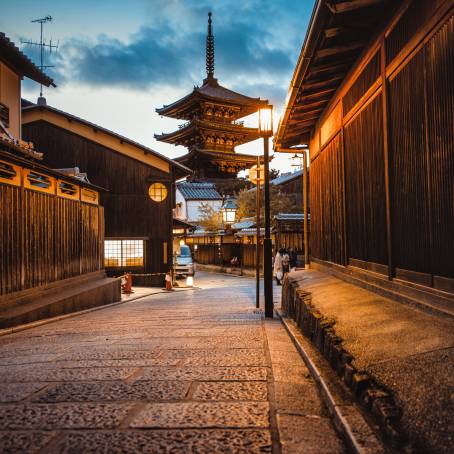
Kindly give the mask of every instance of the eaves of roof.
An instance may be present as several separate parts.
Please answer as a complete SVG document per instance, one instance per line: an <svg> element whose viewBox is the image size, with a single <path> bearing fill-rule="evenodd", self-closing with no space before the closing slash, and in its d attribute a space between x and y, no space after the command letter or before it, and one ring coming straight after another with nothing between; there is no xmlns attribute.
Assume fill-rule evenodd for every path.
<svg viewBox="0 0 454 454"><path fill-rule="evenodd" d="M51 78L48 76L31 61L4 33L0 32L0 60L10 67L19 74L46 86L56 86Z"/></svg>
<svg viewBox="0 0 454 454"><path fill-rule="evenodd" d="M46 110L62 116L72 121L75 121L82 124L116 138L121 141L140 149L144 152L155 156L165 161L177 169L178 169L181 176L186 176L192 174L192 170L182 164L163 155L150 148L128 138L103 127L71 114L47 105L43 106L41 105L34 104L22 108L22 112L30 112L36 110Z"/></svg>

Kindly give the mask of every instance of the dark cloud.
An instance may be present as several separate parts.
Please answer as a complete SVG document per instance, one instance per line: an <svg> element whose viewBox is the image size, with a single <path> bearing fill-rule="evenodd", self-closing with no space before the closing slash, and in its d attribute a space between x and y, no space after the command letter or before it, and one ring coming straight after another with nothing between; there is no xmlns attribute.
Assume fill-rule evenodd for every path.
<svg viewBox="0 0 454 454"><path fill-rule="evenodd" d="M204 46L206 33L206 12L211 8L204 0L154 0L155 14L150 22L131 36L128 42L121 41L113 36L101 35L94 41L79 39L67 40L61 47L59 65L51 73L60 85L74 81L82 84L102 86L114 86L140 90L167 85L177 86L199 84L205 76ZM260 89L266 89L271 101L279 96L284 96L304 33L299 27L309 13L311 1L269 0L244 0L240 5L236 2L217 0L214 10L214 24L216 55L216 75L222 84L243 91L242 87L248 86L251 97Z"/></svg>

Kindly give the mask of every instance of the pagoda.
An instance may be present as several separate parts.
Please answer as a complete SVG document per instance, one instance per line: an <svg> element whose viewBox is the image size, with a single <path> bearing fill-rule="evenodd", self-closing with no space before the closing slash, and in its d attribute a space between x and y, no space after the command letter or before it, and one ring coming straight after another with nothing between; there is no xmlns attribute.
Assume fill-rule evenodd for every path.
<svg viewBox="0 0 454 454"><path fill-rule="evenodd" d="M245 127L244 122L238 120L249 115L268 105L268 101L249 97L220 86L214 75L214 37L212 31L211 13L208 13L208 33L206 41L206 65L207 75L201 87L195 87L191 93L177 101L156 110L157 114L187 121L172 133L155 134L156 139L164 142L187 147L188 153L175 159L179 162L192 169L194 173L193 178L206 180L236 178L238 172L250 167L256 163L256 157L250 155L235 153L235 147L259 138L258 129Z"/></svg>

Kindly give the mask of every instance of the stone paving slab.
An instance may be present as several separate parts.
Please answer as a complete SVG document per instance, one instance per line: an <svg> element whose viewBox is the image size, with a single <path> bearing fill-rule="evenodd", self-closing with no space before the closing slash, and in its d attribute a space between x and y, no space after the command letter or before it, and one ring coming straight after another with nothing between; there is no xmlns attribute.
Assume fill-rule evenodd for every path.
<svg viewBox="0 0 454 454"><path fill-rule="evenodd" d="M60 369L52 367L48 370L33 368L28 368L21 373L19 372L12 374L5 372L0 372L0 382L36 382L69 381L104 380L111 380L126 379L136 372L138 368L125 367L119 368L115 367L99 367L88 369L81 368L67 369Z"/></svg>
<svg viewBox="0 0 454 454"><path fill-rule="evenodd" d="M269 407L268 403L261 402L231 403L162 403L148 404L144 410L130 423L130 427L135 428L265 428L269 427Z"/></svg>
<svg viewBox="0 0 454 454"><path fill-rule="evenodd" d="M6 431L0 430L0 452L11 454L34 454L38 452L49 443L51 439L56 435L52 432L26 431Z"/></svg>
<svg viewBox="0 0 454 454"><path fill-rule="evenodd" d="M0 383L0 403L16 402L21 400L45 387L47 385L44 383Z"/></svg>
<svg viewBox="0 0 454 454"><path fill-rule="evenodd" d="M21 430L26 429L41 430L70 429L83 428L87 429L102 428L113 428L118 427L120 423L125 417L132 406L128 404L76 403L63 404L27 404L13 405L9 404L0 406L0 427L5 430Z"/></svg>
<svg viewBox="0 0 454 454"><path fill-rule="evenodd" d="M139 359L158 359L162 354L162 350L152 350L148 349L143 351L142 350L136 351L129 349L118 349L110 347L106 347L99 351L93 351L93 349L89 349L86 351L80 351L63 355L58 358L61 361L71 361L94 360L115 360L126 359L130 360Z"/></svg>
<svg viewBox="0 0 454 454"><path fill-rule="evenodd" d="M332 429L332 425L329 419L316 416L292 416L284 414L278 414L277 418L282 446L282 454L340 454L346 452L344 447L338 436ZM302 426L306 430L301 430Z"/></svg>
<svg viewBox="0 0 454 454"><path fill-rule="evenodd" d="M142 369L141 374L136 377L136 380L193 380L232 381L265 381L267 378L267 369L263 367L176 367L146 368Z"/></svg>
<svg viewBox="0 0 454 454"><path fill-rule="evenodd" d="M98 453L150 452L155 453L280 453L278 413L289 417L324 416L324 408L301 360L279 322L265 320L255 310L254 280L235 277L204 276L199 272L197 279L201 288L188 292L161 294L52 323L0 338L0 391L7 402L0 402L0 452L4 445L11 452ZM325 436L335 437L332 426L325 424L318 433L318 444L323 447ZM313 427L302 424L298 429L303 432Z"/></svg>
<svg viewBox="0 0 454 454"><path fill-rule="evenodd" d="M128 452L133 453L154 454L182 453L189 454L264 454L272 452L271 436L268 430L248 430L239 429L235 430L180 430L176 431L160 430L109 432L103 432L93 431L81 433L67 433L59 443L50 452L65 454L74 454L82 452L86 454L97 454L101 453L122 454Z"/></svg>
<svg viewBox="0 0 454 454"><path fill-rule="evenodd" d="M167 358L144 358L142 359L103 359L89 360L67 361L58 361L58 367L65 369L71 369L84 368L88 369L93 368L125 368L132 367L175 366L181 362L179 359Z"/></svg>
<svg viewBox="0 0 454 454"><path fill-rule="evenodd" d="M231 400L242 401L264 401L268 400L268 393L266 383L260 382L232 382L228 383L222 382L201 382L196 385L196 389L192 396L194 400L219 401L227 401Z"/></svg>
<svg viewBox="0 0 454 454"><path fill-rule="evenodd" d="M190 383L181 381L140 381L131 383L117 382L86 382L64 383L51 386L33 400L36 402L46 403L61 402L86 402L109 401L165 401L174 400L176 401L184 399L189 389Z"/></svg>

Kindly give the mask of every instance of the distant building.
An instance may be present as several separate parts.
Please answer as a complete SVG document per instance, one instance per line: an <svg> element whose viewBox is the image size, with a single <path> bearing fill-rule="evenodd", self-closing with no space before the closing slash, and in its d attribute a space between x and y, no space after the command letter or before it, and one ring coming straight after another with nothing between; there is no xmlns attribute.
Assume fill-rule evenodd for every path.
<svg viewBox="0 0 454 454"><path fill-rule="evenodd" d="M175 217L188 222L195 223L200 219L201 213L200 208L204 205L211 206L215 213L220 213L223 201L223 197L217 191L214 183L202 182L189 182L185 181L176 183L176 200Z"/></svg>
<svg viewBox="0 0 454 454"><path fill-rule="evenodd" d="M162 285L165 273L172 267L173 248L172 243L173 219L172 212L175 205L175 180L188 175L192 172L182 165L163 156L153 150L105 128L47 105L38 105L26 103L22 111L22 117L24 136L45 151L45 162L51 166L61 168L78 166L83 172L87 172L92 183L106 188L107 192L100 194L105 211L105 247L104 264L108 275L121 275L127 272L133 273L133 285Z"/></svg>
<svg viewBox="0 0 454 454"><path fill-rule="evenodd" d="M69 172L54 170L46 165L42 150L21 139L21 78L27 77L46 86L53 85L53 81L33 64L4 34L0 34L0 329L46 317L111 302L120 299L120 286L118 280L106 279L103 267L104 216L99 201L100 188Z"/></svg>

